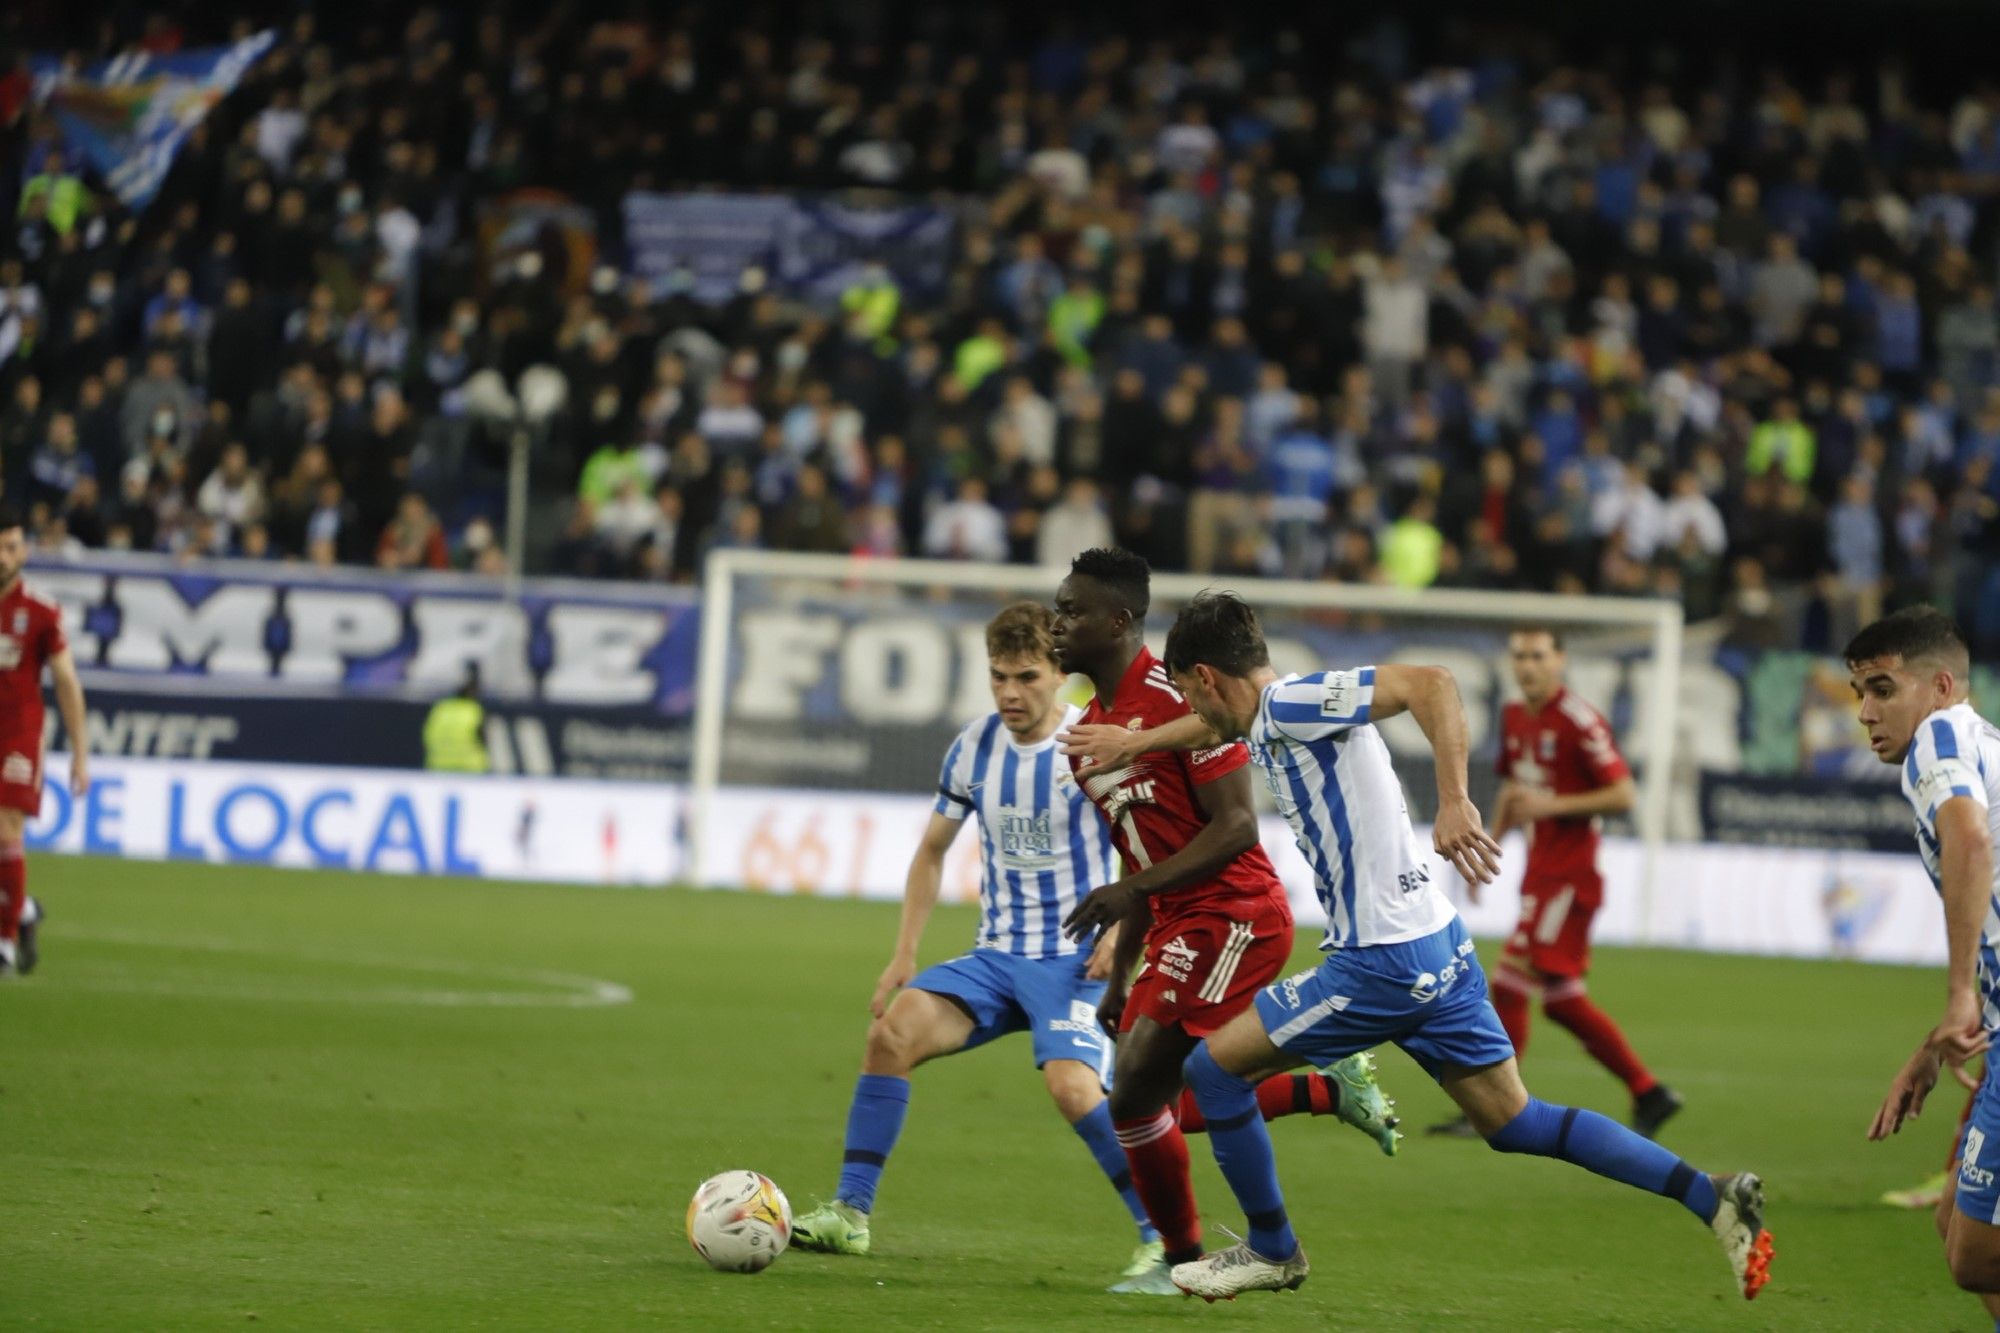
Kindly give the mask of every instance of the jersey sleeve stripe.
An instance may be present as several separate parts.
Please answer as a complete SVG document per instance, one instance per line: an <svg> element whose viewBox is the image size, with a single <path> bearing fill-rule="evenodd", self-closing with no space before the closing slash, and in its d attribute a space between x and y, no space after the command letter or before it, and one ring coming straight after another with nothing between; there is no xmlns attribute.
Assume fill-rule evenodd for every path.
<svg viewBox="0 0 2000 1333"><path fill-rule="evenodd" d="M1938 718L1931 723L1932 740L1939 759L1954 759L1960 756L1956 734L1950 723L1946 719Z"/></svg>

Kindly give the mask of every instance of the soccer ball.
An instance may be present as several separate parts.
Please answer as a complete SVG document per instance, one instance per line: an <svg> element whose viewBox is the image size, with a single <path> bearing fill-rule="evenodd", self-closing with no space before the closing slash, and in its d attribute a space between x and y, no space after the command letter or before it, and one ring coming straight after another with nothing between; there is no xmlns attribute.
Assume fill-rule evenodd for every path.
<svg viewBox="0 0 2000 1333"><path fill-rule="evenodd" d="M786 1196L769 1178L750 1170L731 1170L712 1177L701 1183L690 1202L686 1223L688 1239L695 1250L712 1267L720 1271L755 1273L769 1266L789 1245L793 1217Z"/></svg>

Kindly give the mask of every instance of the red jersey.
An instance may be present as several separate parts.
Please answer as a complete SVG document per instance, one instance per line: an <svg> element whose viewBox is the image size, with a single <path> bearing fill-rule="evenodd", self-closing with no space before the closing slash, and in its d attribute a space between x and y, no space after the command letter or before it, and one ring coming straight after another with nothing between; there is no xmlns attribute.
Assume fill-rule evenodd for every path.
<svg viewBox="0 0 2000 1333"><path fill-rule="evenodd" d="M1565 796L1603 789L1630 775L1604 717L1585 701L1561 687L1538 712L1519 701L1508 702L1503 709L1501 750L1495 767L1499 775L1527 789ZM1593 816L1541 819L1532 826L1526 880L1569 879L1593 872L1599 843L1599 820Z"/></svg>
<svg viewBox="0 0 2000 1333"><path fill-rule="evenodd" d="M27 591L23 582L17 580L12 590L0 596L0 766L17 767L14 756L23 754L31 764L39 764L44 712L41 677L49 661L66 648L58 606Z"/></svg>
<svg viewBox="0 0 2000 1333"><path fill-rule="evenodd" d="M1194 789L1234 772L1249 762L1248 748L1239 741L1203 751L1148 753L1121 770L1100 772L1080 758L1071 758L1072 769L1087 795L1107 821L1128 873L1134 873L1180 852L1208 821ZM1121 725L1133 730L1156 728L1190 713L1189 704L1172 686L1163 665L1143 646L1108 705L1093 697L1079 723ZM1286 901L1282 884L1260 844L1234 859L1211 881L1153 897L1156 917L1171 914L1197 902L1264 897Z"/></svg>

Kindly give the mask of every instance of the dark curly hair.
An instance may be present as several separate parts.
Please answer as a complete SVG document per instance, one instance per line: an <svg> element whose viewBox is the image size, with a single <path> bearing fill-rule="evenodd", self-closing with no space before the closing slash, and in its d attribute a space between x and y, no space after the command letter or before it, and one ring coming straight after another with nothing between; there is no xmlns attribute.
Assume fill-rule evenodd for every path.
<svg viewBox="0 0 2000 1333"><path fill-rule="evenodd" d="M1072 575L1088 577L1112 592L1122 608L1130 614L1135 622L1143 622L1150 605L1150 567L1143 557L1121 548L1091 548L1074 557L1070 571Z"/></svg>

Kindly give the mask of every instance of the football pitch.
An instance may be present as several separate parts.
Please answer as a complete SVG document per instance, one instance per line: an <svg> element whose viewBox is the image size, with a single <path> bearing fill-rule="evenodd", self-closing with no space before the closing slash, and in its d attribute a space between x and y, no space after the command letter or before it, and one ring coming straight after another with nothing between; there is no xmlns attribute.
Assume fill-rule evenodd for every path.
<svg viewBox="0 0 2000 1333"><path fill-rule="evenodd" d="M1735 1296L1720 1249L1684 1211L1568 1167L1415 1135L1393 1162L1329 1119L1275 1125L1280 1170L1314 1273L1301 1292L1222 1304L1102 1295L1134 1243L1122 1207L1042 1092L1023 1036L917 1071L910 1122L885 1179L868 1259L789 1253L758 1277L710 1273L681 1236L687 1196L702 1177L730 1166L763 1170L802 1208L831 1188L871 990L894 934L894 905L725 894L600 890L38 858L30 873L50 913L41 971L0 991L0 1328L1115 1329L1147 1326L1395 1329L1986 1328L1975 1300L1952 1289L1928 1217L1881 1209L1873 1199L1938 1167L1962 1096L1950 1086L1898 1141L1868 1146L1861 1135L1891 1075L1940 1006L1936 971L1633 951L1602 954L1593 990L1689 1106L1664 1137L1699 1166L1762 1172L1779 1253L1771 1287L1752 1305ZM1540 1016L1525 1073L1539 1095L1623 1114L1623 1092ZM1381 1075L1412 1128L1441 1117L1447 1104L1406 1058L1386 1052ZM1197 1189L1210 1223L1241 1225L1203 1139L1192 1139ZM948 907L933 921L924 961L950 956L971 939L972 910Z"/></svg>

